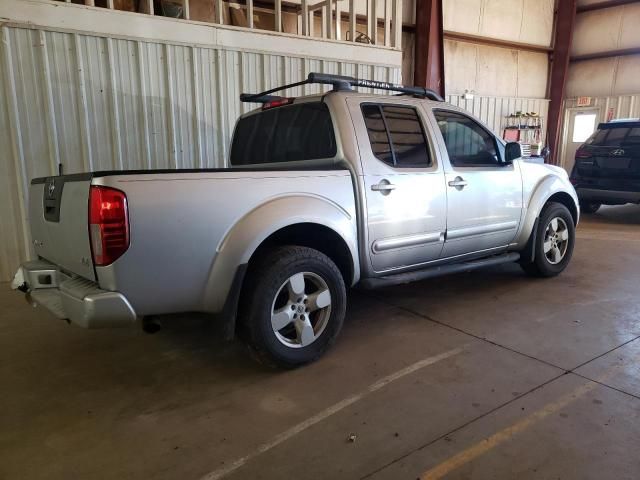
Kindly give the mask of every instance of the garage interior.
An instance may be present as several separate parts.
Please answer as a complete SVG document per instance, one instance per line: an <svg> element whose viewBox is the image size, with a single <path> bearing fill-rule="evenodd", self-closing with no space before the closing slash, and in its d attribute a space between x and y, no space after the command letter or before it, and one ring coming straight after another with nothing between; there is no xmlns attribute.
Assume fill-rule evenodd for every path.
<svg viewBox="0 0 640 480"><path fill-rule="evenodd" d="M533 161L555 164L571 172L577 148L605 121L640 117L640 2L619 0L444 0L256 1L184 0L176 2L6 0L0 4L0 169L0 479L139 478L149 479L294 478L485 479L489 478L640 479L640 349L640 205L605 206L580 218L572 262L562 275L549 279L530 279L514 264L376 290L352 289L343 332L334 347L318 362L290 371L273 370L253 362L241 341L225 341L218 325L200 317L172 317L155 336L136 329L87 330L67 325L42 308L34 308L9 286L18 265L33 256L28 220L28 184L33 177L97 170L225 167L235 118L253 108L237 101L239 94L297 81L313 71L429 87L479 118L502 136L522 142ZM297 88L296 95L319 92L319 85ZM526 119L528 129L512 128Z"/></svg>

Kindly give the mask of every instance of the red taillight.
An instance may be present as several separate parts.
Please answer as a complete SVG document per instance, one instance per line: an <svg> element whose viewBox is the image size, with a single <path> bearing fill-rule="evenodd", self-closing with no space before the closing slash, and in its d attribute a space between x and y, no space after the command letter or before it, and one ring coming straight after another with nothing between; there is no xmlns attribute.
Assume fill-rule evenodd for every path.
<svg viewBox="0 0 640 480"><path fill-rule="evenodd" d="M592 153L588 150L587 149L579 148L576 153L576 158L590 158L592 157Z"/></svg>
<svg viewBox="0 0 640 480"><path fill-rule="evenodd" d="M118 259L129 248L129 232L128 211L126 195L121 191L112 188L99 186L91 186L89 197L89 229L94 266L106 266Z"/></svg>

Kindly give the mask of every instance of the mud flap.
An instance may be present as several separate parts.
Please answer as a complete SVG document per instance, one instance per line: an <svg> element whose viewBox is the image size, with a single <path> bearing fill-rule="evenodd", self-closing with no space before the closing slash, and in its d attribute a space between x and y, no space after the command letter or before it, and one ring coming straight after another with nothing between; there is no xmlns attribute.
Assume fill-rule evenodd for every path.
<svg viewBox="0 0 640 480"><path fill-rule="evenodd" d="M532 230L532 232L526 245L521 254L520 263L533 263L535 260L535 246L537 238L538 228L539 222L539 218L536 218Z"/></svg>
<svg viewBox="0 0 640 480"><path fill-rule="evenodd" d="M242 264L237 269L228 295L222 311L219 315L219 319L223 322L223 336L225 340L233 340L235 336L235 330L238 306L239 301L245 276L248 268L248 264Z"/></svg>

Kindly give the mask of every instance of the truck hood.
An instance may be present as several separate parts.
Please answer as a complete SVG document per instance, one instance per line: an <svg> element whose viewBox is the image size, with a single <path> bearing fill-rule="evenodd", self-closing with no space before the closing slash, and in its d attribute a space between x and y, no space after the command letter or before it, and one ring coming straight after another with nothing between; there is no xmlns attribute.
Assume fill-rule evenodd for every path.
<svg viewBox="0 0 640 480"><path fill-rule="evenodd" d="M561 176L565 178L568 178L568 174L565 169L559 166L551 165L547 164L543 164L544 167L555 174Z"/></svg>
<svg viewBox="0 0 640 480"><path fill-rule="evenodd" d="M568 174L564 168L558 166L547 164L541 164L530 160L522 159L521 161L525 166L522 168L525 170L533 170L528 167L528 165L534 165L539 168L534 169L540 173L545 172L554 174L559 176L568 178Z"/></svg>

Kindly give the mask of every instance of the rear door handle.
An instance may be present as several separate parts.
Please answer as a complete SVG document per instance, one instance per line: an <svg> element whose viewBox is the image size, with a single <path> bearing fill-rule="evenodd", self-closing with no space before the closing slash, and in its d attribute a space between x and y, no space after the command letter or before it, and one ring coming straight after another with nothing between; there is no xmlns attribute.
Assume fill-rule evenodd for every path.
<svg viewBox="0 0 640 480"><path fill-rule="evenodd" d="M387 194L391 191L397 189L396 185L392 184L386 180L382 180L380 183L371 185L371 190L376 191L382 192L383 194Z"/></svg>
<svg viewBox="0 0 640 480"><path fill-rule="evenodd" d="M448 182L449 187L454 187L459 190L463 189L464 187L468 185L468 184L462 177L458 176L453 180Z"/></svg>

